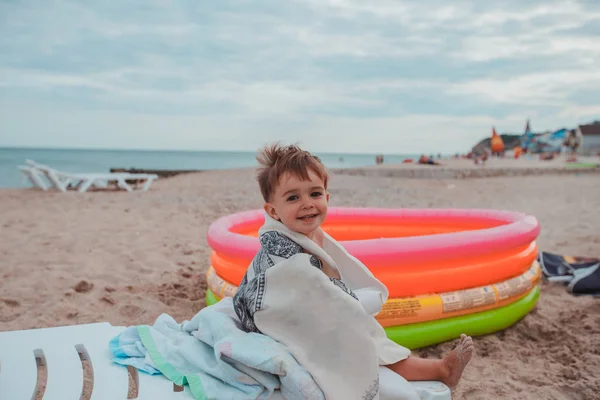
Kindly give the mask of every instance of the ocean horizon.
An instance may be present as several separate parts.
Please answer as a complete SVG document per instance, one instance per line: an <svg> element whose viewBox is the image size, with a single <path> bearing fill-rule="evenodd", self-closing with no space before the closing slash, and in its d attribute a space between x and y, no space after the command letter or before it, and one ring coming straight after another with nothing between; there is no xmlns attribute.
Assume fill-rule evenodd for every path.
<svg viewBox="0 0 600 400"><path fill-rule="evenodd" d="M25 179L17 167L24 164L27 159L33 160L41 164L45 164L61 171L74 173L97 172L109 172L111 168L128 168L167 170L214 170L257 167L256 151L178 150L86 149L64 148L42 148L0 147L0 188L10 188L31 187L30 183ZM314 152L328 168L353 168L374 165L376 154ZM384 154L385 163L397 164L408 158L417 158L421 155L411 154Z"/></svg>

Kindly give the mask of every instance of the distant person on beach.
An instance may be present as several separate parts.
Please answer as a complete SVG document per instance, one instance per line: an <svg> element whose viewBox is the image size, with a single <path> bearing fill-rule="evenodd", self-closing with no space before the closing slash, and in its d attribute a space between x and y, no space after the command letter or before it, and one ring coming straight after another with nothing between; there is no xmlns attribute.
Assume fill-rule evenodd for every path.
<svg viewBox="0 0 600 400"><path fill-rule="evenodd" d="M484 151L482 155L477 154L473 155L473 160L475 165L485 165L486 162L488 158L488 154L487 151Z"/></svg>
<svg viewBox="0 0 600 400"><path fill-rule="evenodd" d="M543 161L548 161L553 160L555 156L554 153L550 152L545 152L540 154L539 159Z"/></svg>
<svg viewBox="0 0 600 400"><path fill-rule="evenodd" d="M440 165L440 163L434 160L432 156L429 156L429 157L423 154L422 154L419 159L418 162L419 164L432 165Z"/></svg>
<svg viewBox="0 0 600 400"><path fill-rule="evenodd" d="M568 133L564 141L563 140L563 145L567 148L568 154L567 162L572 162L577 161L577 152L582 143L582 139L575 129L573 129L568 131Z"/></svg>
<svg viewBox="0 0 600 400"><path fill-rule="evenodd" d="M341 280L349 267L341 263L337 266L327 264L326 259L336 260L334 254L327 251L338 243L323 231L321 226L326 219L330 194L328 190L328 172L319 158L295 145L285 146L275 144L264 148L257 158L260 165L257 178L263 199L266 220L260 234L261 248L250 265L234 297L234 308L245 331L260 333L254 319L261 303L266 280L268 275L267 271L279 262L304 254L310 255L310 264L329 278L330 284L337 288L351 301L358 301L366 310L367 306L357 294L360 289L351 287L350 282ZM390 364L380 362L380 368L386 367L407 380L439 380L451 387L456 385L472 355L473 343L471 338L463 334L457 347L441 359L425 359L411 355L409 350L386 339L385 347L377 341L374 348L395 360ZM381 379L381 387L398 385L404 388L406 381L386 371L385 379ZM334 325L329 330L331 335L339 335ZM359 270L368 270L358 259ZM378 286L385 287L375 278L370 276ZM408 398L419 398L416 392ZM273 253L276 257L267 261ZM357 279L355 270L352 279ZM298 325L297 329L307 329ZM408 386L407 391L415 391ZM385 378L383 372L379 378ZM354 351L349 347L348 352Z"/></svg>

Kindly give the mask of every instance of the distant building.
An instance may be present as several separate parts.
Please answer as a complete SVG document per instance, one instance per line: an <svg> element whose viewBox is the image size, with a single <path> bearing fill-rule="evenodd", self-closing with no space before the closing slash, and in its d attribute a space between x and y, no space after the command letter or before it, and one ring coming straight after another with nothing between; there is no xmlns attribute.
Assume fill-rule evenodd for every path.
<svg viewBox="0 0 600 400"><path fill-rule="evenodd" d="M581 147L580 154L585 155L593 155L600 154L600 121L596 121L586 125L579 125L577 129L578 131L577 133L583 138Z"/></svg>

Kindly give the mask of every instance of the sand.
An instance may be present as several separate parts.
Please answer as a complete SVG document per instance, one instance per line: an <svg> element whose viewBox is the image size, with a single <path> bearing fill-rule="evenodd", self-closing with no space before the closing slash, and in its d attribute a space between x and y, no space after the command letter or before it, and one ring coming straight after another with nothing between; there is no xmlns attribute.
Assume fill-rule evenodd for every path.
<svg viewBox="0 0 600 400"><path fill-rule="evenodd" d="M206 229L217 217L262 206L252 169L196 173L158 180L147 193L103 192L62 194L26 189L0 189L0 331L107 321L115 325L151 324L160 313L169 313L179 321L190 318L203 307L206 286L204 275L209 263L209 250L206 240ZM600 256L600 173L590 173L517 176L469 179L462 175L455 178L406 178L390 174L388 170L434 168L440 167L382 166L334 173L331 180L331 206L496 208L530 213L538 218L543 229L538 242L543 250L572 255ZM600 393L600 299L570 296L563 286L542 283L542 297L536 309L516 325L501 333L475 338L476 353L455 393L455 399L593 399ZM423 357L438 357L451 349L453 342L415 351ZM463 170L477 168L461 160L448 160L445 166ZM493 160L485 168L499 168L514 160Z"/></svg>

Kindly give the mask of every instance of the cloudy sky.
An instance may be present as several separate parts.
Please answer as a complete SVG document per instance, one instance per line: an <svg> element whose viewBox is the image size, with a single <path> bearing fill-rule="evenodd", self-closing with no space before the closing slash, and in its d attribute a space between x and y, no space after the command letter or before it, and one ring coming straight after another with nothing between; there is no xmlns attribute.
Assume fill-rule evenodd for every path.
<svg viewBox="0 0 600 400"><path fill-rule="evenodd" d="M253 150L269 141L299 142L313 151L411 153L465 151L476 141L489 134L493 125L501 132L522 132L528 117L534 130L552 130L600 118L600 2L596 0L567 1L447 1L327 0L117 1L0 0L0 146L23 146Z"/></svg>

